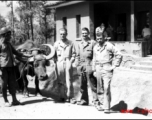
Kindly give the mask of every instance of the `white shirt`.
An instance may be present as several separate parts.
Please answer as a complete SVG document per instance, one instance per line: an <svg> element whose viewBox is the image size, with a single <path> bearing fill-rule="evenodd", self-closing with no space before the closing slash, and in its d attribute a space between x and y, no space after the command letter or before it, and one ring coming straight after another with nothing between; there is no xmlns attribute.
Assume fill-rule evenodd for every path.
<svg viewBox="0 0 152 120"><path fill-rule="evenodd" d="M148 35L151 35L151 29L149 28L144 28L142 31L143 38L144 37Z"/></svg>

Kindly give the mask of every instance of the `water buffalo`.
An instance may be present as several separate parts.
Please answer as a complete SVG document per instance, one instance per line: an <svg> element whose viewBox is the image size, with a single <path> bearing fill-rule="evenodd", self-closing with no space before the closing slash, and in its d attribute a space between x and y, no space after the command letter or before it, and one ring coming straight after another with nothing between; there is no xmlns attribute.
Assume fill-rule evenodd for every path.
<svg viewBox="0 0 152 120"><path fill-rule="evenodd" d="M18 65L18 66L20 73L20 78L18 78L18 81L23 81L23 90L24 96L29 96L28 84L31 79L35 81L35 85L36 91L35 89L35 94L39 93L41 94L40 90L39 89L39 80L44 80L48 78L47 73L46 66L49 66L50 64L49 60L54 56L55 52L53 46L48 44L44 44L41 46L47 46L51 49L51 53L48 55L43 54L42 50L38 50L39 52L33 56L33 57L28 60L24 60L19 58L18 59L23 62L20 62Z"/></svg>
<svg viewBox="0 0 152 120"><path fill-rule="evenodd" d="M54 98L55 99L59 99L61 94L59 90L59 89L61 86L61 84L59 84L56 68L56 63L55 65L54 59L55 51L53 46L52 45L44 44L44 46L48 46L48 49L49 47L51 51L49 55L41 53L34 56L28 60L28 63L25 68L24 66L24 71L22 75L23 75L22 78L25 78L24 83L24 95L28 96L28 86L27 88L28 82L28 78L29 78L33 77L35 81L35 85L36 89L35 90L37 94L38 92L42 95L48 97ZM73 83L75 91L75 93L74 94L79 97L79 83L77 74L76 70L73 71L75 71L73 75ZM32 68L31 66L32 64ZM23 68L22 66L21 68ZM21 69L20 71L22 71Z"/></svg>

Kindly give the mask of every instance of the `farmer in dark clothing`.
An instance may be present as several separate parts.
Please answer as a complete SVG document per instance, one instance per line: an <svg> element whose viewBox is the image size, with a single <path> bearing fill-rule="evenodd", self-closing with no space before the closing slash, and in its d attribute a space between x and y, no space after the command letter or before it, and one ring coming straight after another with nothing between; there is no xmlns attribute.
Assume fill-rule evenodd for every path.
<svg viewBox="0 0 152 120"><path fill-rule="evenodd" d="M11 29L7 27L4 27L0 29L0 79L1 89L5 104L6 107L10 107L12 105L20 105L21 103L17 100L16 95L16 82L15 71L15 67L14 67L16 63L15 64L15 59L14 55L16 55L16 56L21 58L22 57L31 57L31 56L20 54L22 53L17 52L13 46L11 45L9 41L10 41L11 37ZM12 97L12 104L10 104L7 98L7 88L8 88L10 93Z"/></svg>

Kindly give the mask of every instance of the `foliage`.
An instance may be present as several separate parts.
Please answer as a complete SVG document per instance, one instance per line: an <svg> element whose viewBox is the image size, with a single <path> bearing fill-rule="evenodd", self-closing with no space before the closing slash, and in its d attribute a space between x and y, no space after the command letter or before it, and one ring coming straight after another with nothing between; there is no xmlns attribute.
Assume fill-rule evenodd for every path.
<svg viewBox="0 0 152 120"><path fill-rule="evenodd" d="M52 35L54 28L54 24L55 22L51 19L49 19L53 16L49 15L50 11L45 9L44 4L45 6L46 1L18 1L19 5L19 7L17 7L15 11L18 15L20 19L19 21L21 22L15 24L17 25L15 26L17 31L23 31L18 33L20 33L22 37L23 33L26 34L26 35L28 39L32 39L32 29L33 31L33 36L34 40L37 44L48 43L46 42L51 41Z"/></svg>
<svg viewBox="0 0 152 120"><path fill-rule="evenodd" d="M12 22L12 18L13 16L14 23L18 22L17 18L13 15L12 14L10 10L7 14L7 16L6 16L8 20L7 25L10 26L13 24Z"/></svg>
<svg viewBox="0 0 152 120"><path fill-rule="evenodd" d="M1 15L0 16L0 28L1 28L6 26L6 22L5 18Z"/></svg>
<svg viewBox="0 0 152 120"><path fill-rule="evenodd" d="M13 1L2 0L2 2L6 2L7 3L7 7L11 7L11 11L7 14L8 22L0 15L0 28L5 26L6 24L12 27L13 30L14 28L15 34L14 33L15 39L15 44L20 44L24 42L29 39L33 40L37 45L44 43L51 42L53 39L55 27L55 22L51 13L49 9L48 11L45 7L47 0L35 1L30 0L24 1L19 0L18 2L19 6L14 10L13 9ZM18 18L17 19L14 15L15 12L18 16Z"/></svg>

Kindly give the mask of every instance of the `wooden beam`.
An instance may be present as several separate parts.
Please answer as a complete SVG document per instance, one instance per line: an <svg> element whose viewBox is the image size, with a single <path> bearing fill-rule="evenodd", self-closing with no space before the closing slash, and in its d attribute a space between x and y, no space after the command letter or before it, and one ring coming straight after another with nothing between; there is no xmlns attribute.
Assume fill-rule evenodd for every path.
<svg viewBox="0 0 152 120"><path fill-rule="evenodd" d="M131 12L130 16L131 20L131 27L130 31L131 33L130 32L131 38L131 42L134 42L135 41L134 32L134 1L131 1Z"/></svg>

